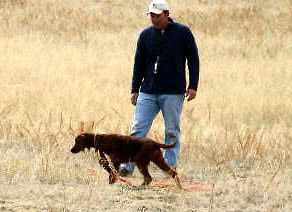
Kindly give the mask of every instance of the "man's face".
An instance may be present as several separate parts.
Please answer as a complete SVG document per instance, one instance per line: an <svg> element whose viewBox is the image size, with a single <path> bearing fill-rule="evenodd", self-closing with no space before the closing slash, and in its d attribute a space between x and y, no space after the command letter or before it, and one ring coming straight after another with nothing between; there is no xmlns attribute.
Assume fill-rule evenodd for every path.
<svg viewBox="0 0 292 212"><path fill-rule="evenodd" d="M168 14L163 12L164 13L158 14L150 13L150 15L151 21L154 27L158 29L162 29L167 25L168 19Z"/></svg>

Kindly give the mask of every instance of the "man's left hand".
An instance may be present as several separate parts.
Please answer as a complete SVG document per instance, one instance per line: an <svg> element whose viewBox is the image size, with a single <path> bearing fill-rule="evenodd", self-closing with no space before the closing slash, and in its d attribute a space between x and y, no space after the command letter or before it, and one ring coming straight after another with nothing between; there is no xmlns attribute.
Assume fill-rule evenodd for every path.
<svg viewBox="0 0 292 212"><path fill-rule="evenodd" d="M196 96L197 91L193 89L187 89L185 97L186 96L187 97L187 101L189 101L193 100Z"/></svg>

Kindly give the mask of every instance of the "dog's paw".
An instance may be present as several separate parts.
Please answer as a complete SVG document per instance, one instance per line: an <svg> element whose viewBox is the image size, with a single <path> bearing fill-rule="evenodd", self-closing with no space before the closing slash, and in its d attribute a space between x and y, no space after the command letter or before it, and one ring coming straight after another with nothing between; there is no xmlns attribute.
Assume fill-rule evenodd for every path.
<svg viewBox="0 0 292 212"><path fill-rule="evenodd" d="M113 172L115 173L111 173L109 176L109 184L113 184L118 180L118 176L117 173Z"/></svg>
<svg viewBox="0 0 292 212"><path fill-rule="evenodd" d="M147 186L152 182L152 178L144 178L144 181L141 186Z"/></svg>

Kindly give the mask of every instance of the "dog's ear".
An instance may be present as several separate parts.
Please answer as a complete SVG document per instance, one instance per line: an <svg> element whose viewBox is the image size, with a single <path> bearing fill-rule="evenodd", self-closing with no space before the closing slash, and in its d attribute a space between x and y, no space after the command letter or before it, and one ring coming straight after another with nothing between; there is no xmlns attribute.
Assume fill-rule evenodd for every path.
<svg viewBox="0 0 292 212"><path fill-rule="evenodd" d="M86 140L86 136L82 133L78 135L75 139L75 143L81 144L85 144L87 139Z"/></svg>

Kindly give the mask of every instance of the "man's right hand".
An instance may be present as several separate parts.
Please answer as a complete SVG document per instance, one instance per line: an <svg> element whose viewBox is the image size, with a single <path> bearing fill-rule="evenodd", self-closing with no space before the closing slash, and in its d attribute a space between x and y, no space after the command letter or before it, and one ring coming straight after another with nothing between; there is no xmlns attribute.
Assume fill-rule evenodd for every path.
<svg viewBox="0 0 292 212"><path fill-rule="evenodd" d="M137 100L139 93L132 93L131 96L131 103L135 106L137 102Z"/></svg>

